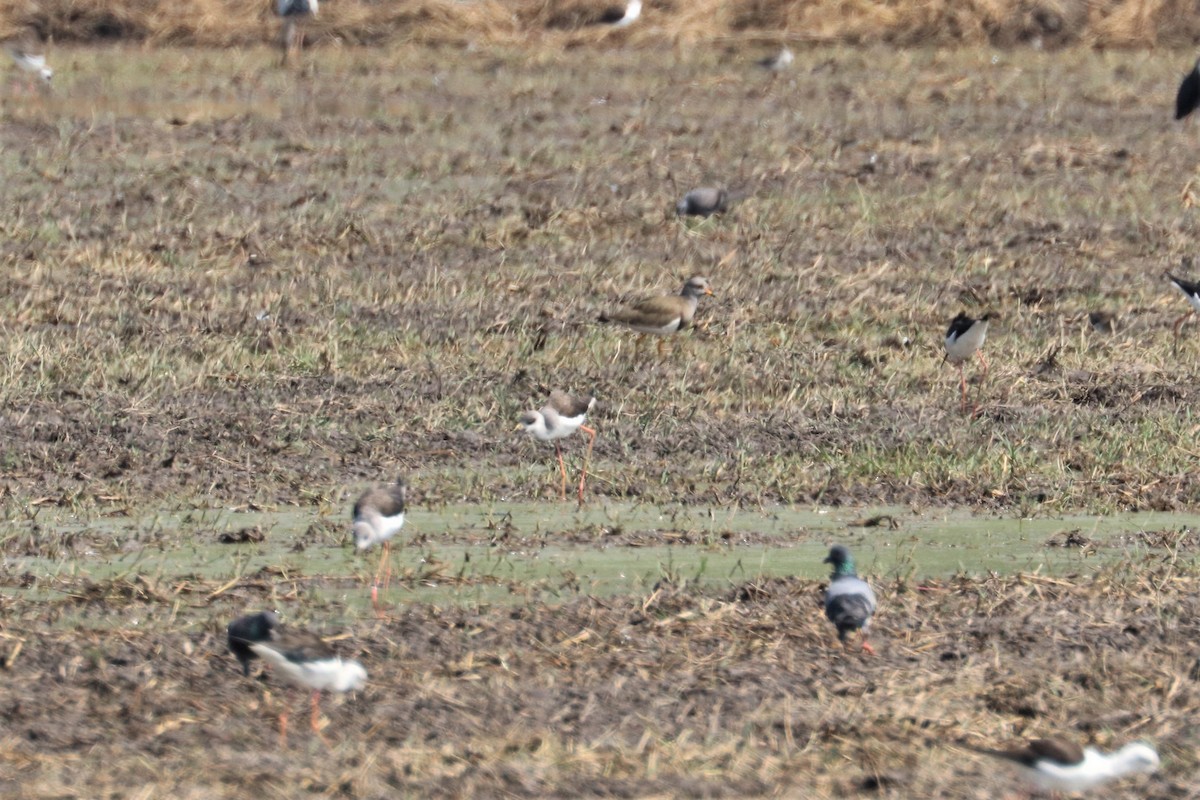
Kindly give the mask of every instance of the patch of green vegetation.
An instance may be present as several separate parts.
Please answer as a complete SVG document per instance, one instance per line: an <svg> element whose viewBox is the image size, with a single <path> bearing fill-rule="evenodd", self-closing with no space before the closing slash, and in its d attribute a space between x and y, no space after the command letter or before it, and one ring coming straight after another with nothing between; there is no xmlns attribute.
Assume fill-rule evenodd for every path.
<svg viewBox="0 0 1200 800"><path fill-rule="evenodd" d="M682 580L708 586L731 586L770 577L822 578L828 569L821 563L832 542L851 546L862 574L919 580L964 575L1035 573L1061 575L1083 573L1126 560L1194 560L1195 545L1187 531L1200 525L1200 516L1155 513L1010 519L953 512L914 513L897 507L862 511L773 509L753 510L613 504L578 510L566 505L515 503L413 511L392 555L394 578L391 601L454 604L560 602L573 597L647 593L662 580ZM74 524L40 515L38 528L56 531L66 544L47 543L42 552L28 552L39 543L24 521L5 522L6 575L26 577L28 599L52 600L73 593L80 584L148 579L160 587L193 582L206 593L266 574L277 592L300 591L309 603L333 605L341 613L367 611L369 581L380 560L380 550L355 553L338 523L295 512L224 512L200 510L143 519L105 518Z"/></svg>

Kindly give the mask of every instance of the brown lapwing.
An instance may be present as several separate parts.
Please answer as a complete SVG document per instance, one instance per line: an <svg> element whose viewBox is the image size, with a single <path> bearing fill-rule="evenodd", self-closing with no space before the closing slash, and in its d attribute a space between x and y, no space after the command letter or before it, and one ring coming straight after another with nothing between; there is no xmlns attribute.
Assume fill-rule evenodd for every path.
<svg viewBox="0 0 1200 800"><path fill-rule="evenodd" d="M861 646L863 651L874 655L874 651L867 639L870 622L876 608L876 598L869 584L857 576L853 560L848 549L842 545L834 545L823 563L831 564L833 569L830 582L825 594L825 612L828 619L836 626L839 640L845 646L850 635L855 631L861 631Z"/></svg>
<svg viewBox="0 0 1200 800"><path fill-rule="evenodd" d="M1035 786L1046 791L1077 792L1090 789L1125 775L1156 771L1160 762L1157 752L1145 742L1134 742L1111 754L1105 754L1091 747L1082 747L1077 743L1057 738L1035 739L1022 746L1009 749L990 749L962 743L968 749L1019 765L1028 781Z"/></svg>
<svg viewBox="0 0 1200 800"><path fill-rule="evenodd" d="M561 448L561 440L581 429L590 436L583 464L578 490L579 504L584 502L584 490L587 468L597 432L585 424L587 415L596 403L592 395L572 396L560 390L553 390L548 401L540 410L525 412L519 419L517 429L523 429L531 436L543 442L554 441L562 478L560 491L562 499L565 499L567 476Z"/></svg>
<svg viewBox="0 0 1200 800"><path fill-rule="evenodd" d="M1179 120L1184 118L1194 111L1200 104L1200 60L1198 60L1182 81L1178 90L1176 98L1175 119Z"/></svg>
<svg viewBox="0 0 1200 800"><path fill-rule="evenodd" d="M1177 318L1173 324L1173 331L1178 338L1180 329L1184 322L1200 308L1200 283L1195 283L1178 277L1166 271L1165 276L1186 296L1191 306L1188 312Z"/></svg>
<svg viewBox="0 0 1200 800"><path fill-rule="evenodd" d="M679 295L646 298L618 311L602 313L598 318L601 323L614 322L642 334L665 336L687 329L692 323L701 296L714 294L707 278L697 276L687 279ZM659 342L659 355L663 354L665 339Z"/></svg>
<svg viewBox="0 0 1200 800"><path fill-rule="evenodd" d="M985 376L988 371L988 364L981 351L986 335L991 314L985 314L977 319L960 312L949 325L945 339L945 361L959 367L963 410L967 409L967 394L965 378L964 364L973 355L977 355L983 367Z"/></svg>
<svg viewBox="0 0 1200 800"><path fill-rule="evenodd" d="M276 12L283 22L281 33L282 65L286 66L289 62L293 52L303 48L303 34L299 27L301 22L315 17L318 11L319 0L276 0Z"/></svg>
<svg viewBox="0 0 1200 800"><path fill-rule="evenodd" d="M352 531L357 550L363 551L378 543L382 543L382 555L372 583L371 596L372 604L378 614L382 614L378 599L380 574L384 574L384 589L390 580L391 567L390 556L390 540L403 528L406 506L407 486L401 477L393 485L371 488L362 494L355 503L352 512Z"/></svg>
<svg viewBox="0 0 1200 800"><path fill-rule="evenodd" d="M227 642L230 650L240 662L245 677L250 675L250 663L258 656L250 648L251 644L269 641L278 635L279 618L273 611L265 611L240 617L229 624L227 628Z"/></svg>
<svg viewBox="0 0 1200 800"><path fill-rule="evenodd" d="M311 689L312 716L311 721L312 730L325 742L319 726L319 697L321 691L345 692L362 689L366 682L367 673L359 663L339 658L329 645L316 635L308 632L288 632L272 640L246 643L251 650L274 668L275 672L288 682ZM286 746L288 714L286 708L280 716L280 731L281 743Z"/></svg>

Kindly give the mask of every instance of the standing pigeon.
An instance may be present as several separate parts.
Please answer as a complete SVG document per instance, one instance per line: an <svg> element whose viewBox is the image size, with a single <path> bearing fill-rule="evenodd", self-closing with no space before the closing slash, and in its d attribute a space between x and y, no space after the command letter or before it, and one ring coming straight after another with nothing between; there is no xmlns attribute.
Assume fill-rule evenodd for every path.
<svg viewBox="0 0 1200 800"><path fill-rule="evenodd" d="M866 640L871 617L876 609L876 598L870 586L856 574L853 560L848 549L841 545L834 545L823 563L832 564L833 570L830 583L825 593L825 612L828 619L837 627L839 639L844 646L848 637L853 631L860 630L862 634L862 649L873 656L874 650Z"/></svg>
<svg viewBox="0 0 1200 800"><path fill-rule="evenodd" d="M713 187L703 187L689 191L676 203L676 213L680 216L699 216L706 217L726 212L732 199L726 190Z"/></svg>

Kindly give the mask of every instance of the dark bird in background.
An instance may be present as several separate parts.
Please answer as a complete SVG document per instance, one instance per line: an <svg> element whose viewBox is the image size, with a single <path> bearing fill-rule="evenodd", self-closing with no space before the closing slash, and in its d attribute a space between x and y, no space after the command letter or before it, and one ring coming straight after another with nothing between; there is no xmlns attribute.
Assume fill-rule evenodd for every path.
<svg viewBox="0 0 1200 800"><path fill-rule="evenodd" d="M1192 113L1200 104L1200 59L1186 75L1180 85L1176 98L1175 120L1180 120Z"/></svg>
<svg viewBox="0 0 1200 800"><path fill-rule="evenodd" d="M1112 334L1116 329L1118 321L1118 317L1114 312L1104 311L1091 311L1089 314L1089 321L1094 331L1098 333L1107 334Z"/></svg>
<svg viewBox="0 0 1200 800"><path fill-rule="evenodd" d="M792 51L788 47L784 46L778 53L772 56L762 59L757 62L759 66L771 72L776 73L781 72L789 68L795 62L795 57Z"/></svg>
<svg viewBox="0 0 1200 800"><path fill-rule="evenodd" d="M734 199L725 189L708 187L690 190L676 203L676 213L680 216L699 216L706 217L726 212Z"/></svg>
<svg viewBox="0 0 1200 800"><path fill-rule="evenodd" d="M249 676L251 661L258 657L251 648L251 644L266 642L277 638L278 616L271 610L240 617L228 625L227 632L228 647L241 664L244 676Z"/></svg>

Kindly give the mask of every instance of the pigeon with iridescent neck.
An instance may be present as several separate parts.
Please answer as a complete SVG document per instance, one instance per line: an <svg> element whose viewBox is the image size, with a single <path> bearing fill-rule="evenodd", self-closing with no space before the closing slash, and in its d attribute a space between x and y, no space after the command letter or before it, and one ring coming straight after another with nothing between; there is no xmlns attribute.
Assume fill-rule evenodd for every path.
<svg viewBox="0 0 1200 800"><path fill-rule="evenodd" d="M871 619L876 609L876 598L870 586L856 574L853 560L848 549L841 545L833 545L824 563L832 564L833 572L825 596L825 612L827 617L837 628L839 640L844 646L851 634L856 631L862 631L861 647L864 651L873 655L874 651L866 639Z"/></svg>

